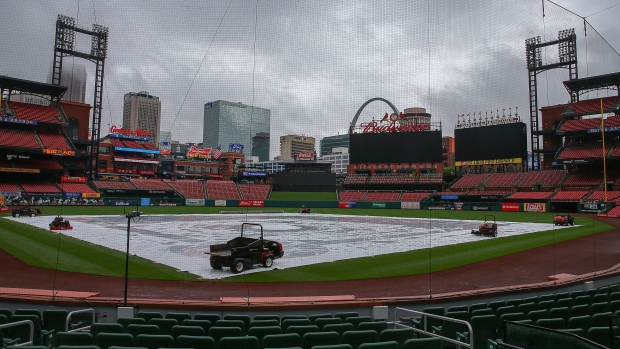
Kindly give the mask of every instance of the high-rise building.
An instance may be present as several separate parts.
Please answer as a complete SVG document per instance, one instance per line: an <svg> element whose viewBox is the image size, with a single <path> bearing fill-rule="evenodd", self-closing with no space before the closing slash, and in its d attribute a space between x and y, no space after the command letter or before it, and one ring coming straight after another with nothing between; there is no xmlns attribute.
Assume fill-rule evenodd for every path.
<svg viewBox="0 0 620 349"><path fill-rule="evenodd" d="M315 138L313 137L293 135L280 136L280 160L291 160L295 158L298 152L315 152Z"/></svg>
<svg viewBox="0 0 620 349"><path fill-rule="evenodd" d="M264 108L254 107L239 103L217 100L218 101L209 102L204 105L203 144L204 148L217 148L219 145L223 151L227 151L231 144L242 145L244 153L248 159L253 156L258 157L259 161L269 161L270 134L270 120L271 110Z"/></svg>
<svg viewBox="0 0 620 349"><path fill-rule="evenodd" d="M341 135L329 136L322 138L320 144L320 156L324 156L332 154L332 149L337 148L349 148L349 134L347 133Z"/></svg>
<svg viewBox="0 0 620 349"><path fill-rule="evenodd" d="M124 96L123 121L122 128L132 130L141 129L145 131L150 132L152 136L151 143L155 145L159 144L159 139L161 119L161 104L159 97L153 96L146 91L142 91L137 93L133 92L126 93Z"/></svg>
<svg viewBox="0 0 620 349"><path fill-rule="evenodd" d="M68 88L62 98L63 100L85 104L86 96L86 91L87 73L84 65L71 63L62 66L60 85ZM52 83L52 73L50 72L48 79L48 83Z"/></svg>

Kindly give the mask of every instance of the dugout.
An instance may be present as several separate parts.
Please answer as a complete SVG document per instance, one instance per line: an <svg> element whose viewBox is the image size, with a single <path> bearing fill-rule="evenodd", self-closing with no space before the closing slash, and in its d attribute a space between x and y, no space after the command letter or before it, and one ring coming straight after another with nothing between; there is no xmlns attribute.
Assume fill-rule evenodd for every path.
<svg viewBox="0 0 620 349"><path fill-rule="evenodd" d="M332 163L313 160L294 160L289 162L283 162L280 164L284 165L284 171L273 173L273 191L311 192L313 191L322 192L332 192L336 191L336 174L331 172Z"/></svg>

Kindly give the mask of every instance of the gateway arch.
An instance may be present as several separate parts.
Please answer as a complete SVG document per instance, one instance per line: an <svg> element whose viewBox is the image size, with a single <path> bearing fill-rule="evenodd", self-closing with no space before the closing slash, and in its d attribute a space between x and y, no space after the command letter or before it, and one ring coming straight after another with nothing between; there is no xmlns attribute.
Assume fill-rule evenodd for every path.
<svg viewBox="0 0 620 349"><path fill-rule="evenodd" d="M349 133L352 134L355 129L357 121L361 113L365 107L369 104L374 101L381 101L387 104L393 111L395 113L398 115L399 113L398 109L389 101L383 98L379 97L375 97L370 99L363 104L358 110L355 115L350 125Z"/></svg>

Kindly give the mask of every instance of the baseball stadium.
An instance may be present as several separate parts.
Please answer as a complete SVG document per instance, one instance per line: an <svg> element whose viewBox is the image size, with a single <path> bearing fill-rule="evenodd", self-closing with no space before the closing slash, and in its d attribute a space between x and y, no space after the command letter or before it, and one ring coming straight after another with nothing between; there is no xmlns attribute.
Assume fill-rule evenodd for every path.
<svg viewBox="0 0 620 349"><path fill-rule="evenodd" d="M296 151L292 160L280 160L281 170L275 172L250 160L249 146L235 143L223 148L194 146L178 154L144 127L106 127L106 105L104 69L115 33L98 24L87 30L65 14L56 18L51 83L0 74L0 349L23 347L71 349L182 348L233 349L299 348L314 349L515 348L620 348L620 55L585 19L548 0L531 13L518 18L542 23L542 34L531 29L490 36L488 45L518 46L521 57L495 57L496 62L474 61L480 74L506 66L521 78L497 77L519 103L503 106L483 92L465 99L475 100L477 112L465 112L457 82L451 94L431 94L426 107L394 104L391 97L372 95L356 100L347 115L348 161L345 173L333 173L332 164L311 151ZM93 105L64 100L69 88L62 83L63 66L75 58L87 60L95 67ZM442 69L430 53L441 56L442 28L428 24L424 33L428 63L428 91L439 85L429 68ZM448 16L448 7L426 7L430 17ZM79 35L92 45L88 54L75 45ZM255 148L261 145L268 133L250 140ZM436 108L436 104L452 104L449 109ZM441 116L450 109L456 117ZM318 121L308 128L321 128Z"/></svg>

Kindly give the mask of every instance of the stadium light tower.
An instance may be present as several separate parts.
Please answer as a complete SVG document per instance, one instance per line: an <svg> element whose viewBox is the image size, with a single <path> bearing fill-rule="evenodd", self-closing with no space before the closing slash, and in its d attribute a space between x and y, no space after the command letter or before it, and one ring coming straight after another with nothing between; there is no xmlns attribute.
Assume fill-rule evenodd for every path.
<svg viewBox="0 0 620 349"><path fill-rule="evenodd" d="M133 219L141 216L143 213L137 210L132 211L132 212L125 215L127 219L127 233L126 256L125 270L124 289L124 295L123 306L127 306L127 301L128 279L128 270L129 256L130 234L130 230L131 222Z"/></svg>

